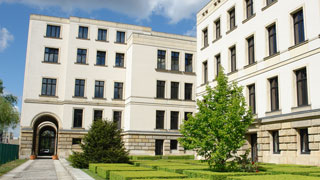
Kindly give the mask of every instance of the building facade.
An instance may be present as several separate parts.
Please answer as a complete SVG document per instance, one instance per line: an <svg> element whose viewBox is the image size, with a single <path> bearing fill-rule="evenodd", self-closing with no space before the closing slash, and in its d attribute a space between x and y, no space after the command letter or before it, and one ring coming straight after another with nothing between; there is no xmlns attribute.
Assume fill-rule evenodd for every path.
<svg viewBox="0 0 320 180"><path fill-rule="evenodd" d="M197 84L196 95L200 100L205 91L205 85L216 86L215 78L221 64L230 81L235 81L244 88L244 92L248 105L253 110L256 119L248 132L246 145L241 149L239 154L250 147L252 158L260 162L290 164L320 165L320 99L318 94L320 87L318 82L320 62L320 1L298 0L291 1L275 0L211 0L197 15Z"/></svg>
<svg viewBox="0 0 320 180"><path fill-rule="evenodd" d="M188 113L193 113L196 109L195 97L196 75L196 39L191 37L155 32L146 27L74 17L66 18L51 17L39 15L30 15L24 86L21 120L20 158L26 158L32 155L52 155L56 154L61 157L67 157L74 151L80 151L81 140L87 132L94 120L100 118L112 120L118 123L118 127L123 129L123 137L126 147L132 155L179 154L192 154L179 146L177 139L180 135L178 129Z"/></svg>

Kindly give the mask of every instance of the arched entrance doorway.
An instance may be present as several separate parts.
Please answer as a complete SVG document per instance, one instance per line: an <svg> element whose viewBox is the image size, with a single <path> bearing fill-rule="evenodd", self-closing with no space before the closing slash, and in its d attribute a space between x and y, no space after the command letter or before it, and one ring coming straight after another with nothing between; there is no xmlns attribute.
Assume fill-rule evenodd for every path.
<svg viewBox="0 0 320 180"><path fill-rule="evenodd" d="M33 140L32 151L32 155L41 156L48 156L57 155L58 137L58 122L55 117L54 117L50 115L44 115L39 117L34 121L33 128Z"/></svg>

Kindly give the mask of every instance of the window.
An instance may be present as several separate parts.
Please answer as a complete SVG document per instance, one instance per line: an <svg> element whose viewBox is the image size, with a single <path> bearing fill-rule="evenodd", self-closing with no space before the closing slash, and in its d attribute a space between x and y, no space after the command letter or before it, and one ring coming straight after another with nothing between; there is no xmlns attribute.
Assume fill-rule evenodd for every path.
<svg viewBox="0 0 320 180"><path fill-rule="evenodd" d="M59 49L55 48L45 48L45 52L44 61L45 62L57 63L58 61L58 59Z"/></svg>
<svg viewBox="0 0 320 180"><path fill-rule="evenodd" d="M215 31L216 29L215 36L216 34L216 39L219 39L221 36L221 31L220 18L214 22L215 26Z"/></svg>
<svg viewBox="0 0 320 180"><path fill-rule="evenodd" d="M74 118L73 127L76 128L82 128L83 111L83 110L84 109L74 109Z"/></svg>
<svg viewBox="0 0 320 180"><path fill-rule="evenodd" d="M185 72L192 72L193 70L192 64L193 58L193 54L190 54L186 53L185 56Z"/></svg>
<svg viewBox="0 0 320 180"><path fill-rule="evenodd" d="M115 82L114 85L114 99L123 99L123 83Z"/></svg>
<svg viewBox="0 0 320 180"><path fill-rule="evenodd" d="M72 145L77 145L81 144L81 138L72 138Z"/></svg>
<svg viewBox="0 0 320 180"><path fill-rule="evenodd" d="M82 64L86 64L86 62L87 50L85 49L78 49L77 52L77 63Z"/></svg>
<svg viewBox="0 0 320 180"><path fill-rule="evenodd" d="M296 76L297 96L297 105L299 106L303 106L308 105L308 96L307 79L307 73L306 68L305 68L295 71Z"/></svg>
<svg viewBox="0 0 320 180"><path fill-rule="evenodd" d="M170 129L173 130L177 130L178 128L178 124L179 112L173 111L171 111L171 122L170 126L171 124Z"/></svg>
<svg viewBox="0 0 320 180"><path fill-rule="evenodd" d="M75 97L84 97L84 90L85 84L85 80L80 79L76 79L75 82Z"/></svg>
<svg viewBox="0 0 320 180"><path fill-rule="evenodd" d="M256 102L255 91L255 86L254 84L249 86L248 85L249 95L249 105L251 109L253 114L257 113L256 112L256 104L255 100Z"/></svg>
<svg viewBox="0 0 320 180"><path fill-rule="evenodd" d="M96 65L99 65L104 66L105 64L106 52L104 51L97 51L97 54Z"/></svg>
<svg viewBox="0 0 320 180"><path fill-rule="evenodd" d="M279 131L274 131L273 133L272 131L273 143L273 153L276 154L280 154L279 143L280 145L279 140Z"/></svg>
<svg viewBox="0 0 320 180"><path fill-rule="evenodd" d="M165 98L165 81L157 81L157 98Z"/></svg>
<svg viewBox="0 0 320 180"><path fill-rule="evenodd" d="M118 67L124 67L124 53L116 53L116 59L115 66Z"/></svg>
<svg viewBox="0 0 320 180"><path fill-rule="evenodd" d="M193 84L189 83L185 83L185 100L192 100L192 88Z"/></svg>
<svg viewBox="0 0 320 180"><path fill-rule="evenodd" d="M269 79L270 87L270 97L271 107L271 111L275 111L279 110L279 101L278 84L278 77L274 77L276 78Z"/></svg>
<svg viewBox="0 0 320 180"><path fill-rule="evenodd" d="M120 111L114 111L113 114L113 122L116 123L117 123L118 130L119 129L121 129L121 120L122 112Z"/></svg>
<svg viewBox="0 0 320 180"><path fill-rule="evenodd" d="M255 52L254 47L254 38L253 36L247 39L248 51L248 61L249 65L255 63L255 54L254 50Z"/></svg>
<svg viewBox="0 0 320 180"><path fill-rule="evenodd" d="M48 25L47 26L46 37L59 38L60 38L60 26Z"/></svg>
<svg viewBox="0 0 320 180"><path fill-rule="evenodd" d="M78 38L83 39L88 39L88 27L80 26L79 25L79 29Z"/></svg>
<svg viewBox="0 0 320 180"><path fill-rule="evenodd" d="M174 71L179 71L179 52L171 52L171 70Z"/></svg>
<svg viewBox="0 0 320 180"><path fill-rule="evenodd" d="M102 119L103 111L101 110L94 110L94 121L99 120L101 120Z"/></svg>
<svg viewBox="0 0 320 180"><path fill-rule="evenodd" d="M202 31L203 37L203 47L207 47L209 45L208 42L208 29L206 28Z"/></svg>
<svg viewBox="0 0 320 180"><path fill-rule="evenodd" d="M103 98L104 96L104 81L95 81L95 98Z"/></svg>
<svg viewBox="0 0 320 180"><path fill-rule="evenodd" d="M220 70L221 62L221 58L220 54L219 54L215 56L216 60L216 77L218 77Z"/></svg>
<svg viewBox="0 0 320 180"><path fill-rule="evenodd" d="M246 0L246 8L247 18L251 18L249 17L253 16L253 0Z"/></svg>
<svg viewBox="0 0 320 180"><path fill-rule="evenodd" d="M56 94L56 79L43 78L42 81L42 86L41 95L48 96L55 96Z"/></svg>
<svg viewBox="0 0 320 180"><path fill-rule="evenodd" d="M308 129L300 129L300 136L301 150L301 154L310 154L309 144L308 135Z"/></svg>
<svg viewBox="0 0 320 180"><path fill-rule="evenodd" d="M266 1L267 6L276 1L278 0L266 0L267 2Z"/></svg>
<svg viewBox="0 0 320 180"><path fill-rule="evenodd" d="M165 111L156 111L156 129L164 129L164 117Z"/></svg>
<svg viewBox="0 0 320 180"><path fill-rule="evenodd" d="M171 99L179 99L179 82L171 82Z"/></svg>
<svg viewBox="0 0 320 180"><path fill-rule="evenodd" d="M170 150L177 150L178 148L178 141L176 140L170 140Z"/></svg>
<svg viewBox="0 0 320 180"><path fill-rule="evenodd" d="M232 8L232 9L228 11L230 24L229 23L230 29L231 30L232 30L236 27L235 22L235 8Z"/></svg>
<svg viewBox="0 0 320 180"><path fill-rule="evenodd" d="M299 11L294 14L293 13L294 29L294 37L295 43L296 45L301 43L305 41L304 29L304 25L303 10L301 10Z"/></svg>
<svg viewBox="0 0 320 180"><path fill-rule="evenodd" d="M231 72L235 72L237 70L236 59L236 47L234 46L229 49L230 50L230 54L231 66Z"/></svg>
<svg viewBox="0 0 320 180"><path fill-rule="evenodd" d="M188 115L192 116L193 113L191 112L185 112L184 115L184 120L187 121L188 119Z"/></svg>
<svg viewBox="0 0 320 180"><path fill-rule="evenodd" d="M117 31L117 37L116 42L119 43L125 43L125 32Z"/></svg>
<svg viewBox="0 0 320 180"><path fill-rule="evenodd" d="M107 30L103 29L98 29L98 40L101 41L107 41Z"/></svg>
<svg viewBox="0 0 320 180"><path fill-rule="evenodd" d="M269 27L268 28L268 34L269 50L269 54L270 56L276 54L277 52L277 45L276 30L276 25L274 25L276 24L272 25Z"/></svg>
<svg viewBox="0 0 320 180"><path fill-rule="evenodd" d="M203 62L203 82L204 84L208 83L208 70L207 61L205 62Z"/></svg>
<svg viewBox="0 0 320 180"><path fill-rule="evenodd" d="M157 65L157 69L166 69L165 58L166 60L166 51L162 50L158 50L158 58Z"/></svg>

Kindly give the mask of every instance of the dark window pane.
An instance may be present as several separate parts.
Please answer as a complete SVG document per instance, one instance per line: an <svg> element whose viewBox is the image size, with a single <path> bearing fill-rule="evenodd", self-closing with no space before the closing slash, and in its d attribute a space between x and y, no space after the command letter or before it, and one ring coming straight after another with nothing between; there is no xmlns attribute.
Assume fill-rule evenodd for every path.
<svg viewBox="0 0 320 180"><path fill-rule="evenodd" d="M274 131L273 133L272 131L273 141L273 153L275 154L279 154L280 153L279 144L280 144L279 141L279 131Z"/></svg>
<svg viewBox="0 0 320 180"><path fill-rule="evenodd" d="M122 112L120 111L114 111L113 114L113 122L117 123L118 130L119 129L121 129L121 124L122 116Z"/></svg>
<svg viewBox="0 0 320 180"><path fill-rule="evenodd" d="M208 42L208 29L207 28L203 30L203 47L207 47L209 45Z"/></svg>
<svg viewBox="0 0 320 180"><path fill-rule="evenodd" d="M98 120L99 118L101 120L102 119L103 111L101 110L94 110L94 121Z"/></svg>
<svg viewBox="0 0 320 180"><path fill-rule="evenodd" d="M192 116L193 113L191 112L185 112L185 115L184 120L187 121L188 119L188 115Z"/></svg>
<svg viewBox="0 0 320 180"><path fill-rule="evenodd" d="M55 48L45 48L45 52L44 61L47 62L57 63L58 61L58 57L59 49Z"/></svg>
<svg viewBox="0 0 320 180"><path fill-rule="evenodd" d="M125 43L125 32L117 31L117 37L116 42L119 43Z"/></svg>
<svg viewBox="0 0 320 180"><path fill-rule="evenodd" d="M104 51L97 51L97 55L96 64L99 65L105 65L106 52Z"/></svg>
<svg viewBox="0 0 320 180"><path fill-rule="evenodd" d="M84 39L88 39L88 27L80 26L79 25L79 29L78 38Z"/></svg>
<svg viewBox="0 0 320 180"><path fill-rule="evenodd" d="M87 50L85 49L78 49L77 52L77 63L83 64L87 64L86 63Z"/></svg>
<svg viewBox="0 0 320 180"><path fill-rule="evenodd" d="M295 73L296 74L297 94L297 102L298 106L303 106L308 105L308 96L307 79L307 73L306 68L302 68L304 69L297 70Z"/></svg>
<svg viewBox="0 0 320 180"><path fill-rule="evenodd" d="M114 99L123 99L123 83L115 82L114 85Z"/></svg>
<svg viewBox="0 0 320 180"><path fill-rule="evenodd" d="M185 57L185 72L192 72L193 70L192 64L193 58L193 54L187 54L186 52Z"/></svg>
<svg viewBox="0 0 320 180"><path fill-rule="evenodd" d="M294 14L293 13L294 28L294 32L295 44L298 44L305 41L304 29L304 25L303 10L301 10L299 11Z"/></svg>
<svg viewBox="0 0 320 180"><path fill-rule="evenodd" d="M156 129L164 129L164 117L165 111L156 111Z"/></svg>
<svg viewBox="0 0 320 180"><path fill-rule="evenodd" d="M271 105L271 111L274 111L279 110L279 102L278 85L278 78L276 77L277 78L273 78L269 80L270 86L270 95L271 101L270 99Z"/></svg>
<svg viewBox="0 0 320 180"><path fill-rule="evenodd" d="M255 85L250 85L249 87L248 85L249 95L249 105L251 108L253 114L257 113L256 112L256 104L255 89Z"/></svg>
<svg viewBox="0 0 320 180"><path fill-rule="evenodd" d="M60 26L48 25L47 26L46 37L60 38Z"/></svg>
<svg viewBox="0 0 320 180"><path fill-rule="evenodd" d="M50 96L55 96L56 94L56 79L43 78L42 83L41 95Z"/></svg>
<svg viewBox="0 0 320 180"><path fill-rule="evenodd" d="M247 39L248 49L248 63L251 64L255 63L255 57L254 42L254 37L251 37Z"/></svg>
<svg viewBox="0 0 320 180"><path fill-rule="evenodd" d="M178 124L179 112L173 111L171 113L171 121L170 126L171 124L170 129L173 130L177 130L178 128Z"/></svg>
<svg viewBox="0 0 320 180"><path fill-rule="evenodd" d="M171 52L171 70L174 71L179 71L179 52Z"/></svg>
<svg viewBox="0 0 320 180"><path fill-rule="evenodd" d="M104 81L95 81L95 98L103 98L104 96Z"/></svg>
<svg viewBox="0 0 320 180"><path fill-rule="evenodd" d="M84 97L84 92L85 80L77 79L75 81L75 97Z"/></svg>
<svg viewBox="0 0 320 180"><path fill-rule="evenodd" d="M170 150L177 150L178 148L178 141L176 140L170 140Z"/></svg>
<svg viewBox="0 0 320 180"><path fill-rule="evenodd" d="M116 53L116 59L115 66L118 67L124 67L124 54L122 53Z"/></svg>
<svg viewBox="0 0 320 180"><path fill-rule="evenodd" d="M308 129L300 129L300 135L301 149L301 153L304 154L309 154L310 152L309 146L308 133Z"/></svg>
<svg viewBox="0 0 320 180"><path fill-rule="evenodd" d="M218 76L220 71L221 62L221 58L220 54L215 57L216 59L216 76Z"/></svg>
<svg viewBox="0 0 320 180"><path fill-rule="evenodd" d="M82 128L83 111L83 110L84 109L74 109L74 122L73 127L78 128Z"/></svg>
<svg viewBox="0 0 320 180"><path fill-rule="evenodd" d="M204 84L208 83L208 67L207 62L203 62L203 82Z"/></svg>
<svg viewBox="0 0 320 180"><path fill-rule="evenodd" d="M220 38L221 36L221 29L220 24L220 20L219 18L216 22L215 20L216 35L216 39Z"/></svg>
<svg viewBox="0 0 320 180"><path fill-rule="evenodd" d="M246 4L247 18L250 18L253 14L253 0L246 0Z"/></svg>
<svg viewBox="0 0 320 180"><path fill-rule="evenodd" d="M234 8L230 10L229 13L230 28L230 30L234 29L235 27L235 8Z"/></svg>
<svg viewBox="0 0 320 180"><path fill-rule="evenodd" d="M185 100L192 100L192 87L193 85L189 83L185 83Z"/></svg>
<svg viewBox="0 0 320 180"><path fill-rule="evenodd" d="M179 82L171 82L171 99L179 99Z"/></svg>
<svg viewBox="0 0 320 180"><path fill-rule="evenodd" d="M81 138L72 138L72 145L77 145L81 144Z"/></svg>
<svg viewBox="0 0 320 180"><path fill-rule="evenodd" d="M269 27L268 30L269 47L269 55L272 55L277 53L277 44L276 31L276 27L277 26L273 25Z"/></svg>
<svg viewBox="0 0 320 180"><path fill-rule="evenodd" d="M231 49L230 47L231 62L231 72L235 72L237 70L236 61L236 47L232 47Z"/></svg>
<svg viewBox="0 0 320 180"><path fill-rule="evenodd" d="M158 50L158 56L157 65L157 69L166 69L166 63L165 65L166 57L166 51L162 50Z"/></svg>
<svg viewBox="0 0 320 180"><path fill-rule="evenodd" d="M107 30L103 29L98 29L98 40L102 41L106 41L107 40L106 36L107 38Z"/></svg>
<svg viewBox="0 0 320 180"><path fill-rule="evenodd" d="M157 98L165 98L165 81L157 81Z"/></svg>

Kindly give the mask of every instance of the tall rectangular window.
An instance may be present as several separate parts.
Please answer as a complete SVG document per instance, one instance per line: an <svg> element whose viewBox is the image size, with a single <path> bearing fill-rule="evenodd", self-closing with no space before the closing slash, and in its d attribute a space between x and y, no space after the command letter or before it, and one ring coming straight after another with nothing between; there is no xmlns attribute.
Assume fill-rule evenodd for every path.
<svg viewBox="0 0 320 180"><path fill-rule="evenodd" d="M307 73L306 68L305 68L295 71L296 77L297 95L297 105L299 106L303 106L308 105L308 96L307 79Z"/></svg>
<svg viewBox="0 0 320 180"><path fill-rule="evenodd" d="M208 68L207 61L205 62L203 62L203 82L204 84L208 83Z"/></svg>
<svg viewBox="0 0 320 180"><path fill-rule="evenodd" d="M308 129L300 129L300 142L301 154L310 154L309 144L308 133Z"/></svg>
<svg viewBox="0 0 320 180"><path fill-rule="evenodd" d="M42 86L41 95L48 96L55 96L56 94L56 79L44 78L42 80Z"/></svg>
<svg viewBox="0 0 320 180"><path fill-rule="evenodd" d="M216 36L216 39L219 39L221 36L221 29L220 18L214 22L215 24L216 35L215 33Z"/></svg>
<svg viewBox="0 0 320 180"><path fill-rule="evenodd" d="M157 98L165 98L165 81L159 81L158 79L157 84Z"/></svg>
<svg viewBox="0 0 320 180"><path fill-rule="evenodd" d="M77 52L77 63L82 64L86 64L86 62L87 50L85 49L78 49Z"/></svg>
<svg viewBox="0 0 320 180"><path fill-rule="evenodd" d="M80 26L79 27L78 38L83 39L88 39L88 27Z"/></svg>
<svg viewBox="0 0 320 180"><path fill-rule="evenodd" d="M113 114L113 122L116 123L117 123L118 130L119 129L121 129L121 125L122 113L121 111L114 111Z"/></svg>
<svg viewBox="0 0 320 180"><path fill-rule="evenodd" d="M171 99L178 99L179 97L179 82L171 82Z"/></svg>
<svg viewBox="0 0 320 180"><path fill-rule="evenodd" d="M171 70L174 71L179 71L179 52L171 52Z"/></svg>
<svg viewBox="0 0 320 180"><path fill-rule="evenodd" d="M255 57L254 42L254 36L251 37L247 39L248 53L248 61L249 65L255 63Z"/></svg>
<svg viewBox="0 0 320 180"><path fill-rule="evenodd" d="M97 40L102 41L107 41L107 30L103 29L98 29L98 36Z"/></svg>
<svg viewBox="0 0 320 180"><path fill-rule="evenodd" d="M193 58L193 54L190 54L186 53L185 56L185 72L192 72L193 70L192 64Z"/></svg>
<svg viewBox="0 0 320 180"><path fill-rule="evenodd" d="M184 120L187 121L188 121L189 117L188 119L189 114L191 117L193 113L191 112L185 112L184 115Z"/></svg>
<svg viewBox="0 0 320 180"><path fill-rule="evenodd" d="M95 98L103 98L104 96L104 81L95 81Z"/></svg>
<svg viewBox="0 0 320 180"><path fill-rule="evenodd" d="M235 8L232 8L232 9L228 11L229 15L229 20L230 22L229 27L230 25L230 30L234 29L236 26L236 24L235 19L236 21L235 16Z"/></svg>
<svg viewBox="0 0 320 180"><path fill-rule="evenodd" d="M273 141L273 153L276 154L280 154L280 150L279 145L280 144L279 139L279 131L274 131L273 133L272 131Z"/></svg>
<svg viewBox="0 0 320 180"><path fill-rule="evenodd" d="M235 72L237 70L236 59L236 47L234 46L229 49L230 50L230 54L231 66L231 72Z"/></svg>
<svg viewBox="0 0 320 180"><path fill-rule="evenodd" d="M164 129L164 117L165 111L156 111L156 129Z"/></svg>
<svg viewBox="0 0 320 180"><path fill-rule="evenodd" d="M208 42L208 29L206 28L202 31L203 37L203 47L207 47L209 45Z"/></svg>
<svg viewBox="0 0 320 180"><path fill-rule="evenodd" d="M84 97L84 90L85 84L85 80L81 79L76 79L75 82L75 97Z"/></svg>
<svg viewBox="0 0 320 180"><path fill-rule="evenodd" d="M216 62L216 77L218 77L220 70L221 62L221 58L220 54L219 54L215 56Z"/></svg>
<svg viewBox="0 0 320 180"><path fill-rule="evenodd" d="M296 45L301 43L305 41L304 23L303 11L304 10L301 10L297 12L292 15L293 16L294 30L294 37L295 43Z"/></svg>
<svg viewBox="0 0 320 180"><path fill-rule="evenodd" d="M105 65L106 53L105 51L97 51L97 54L96 65L101 65L101 66Z"/></svg>
<svg viewBox="0 0 320 180"><path fill-rule="evenodd" d="M178 148L178 141L176 140L170 140L170 150L177 150Z"/></svg>
<svg viewBox="0 0 320 180"><path fill-rule="evenodd" d="M270 56L276 54L277 52L277 44L276 29L276 25L274 25L276 24L272 25L269 27L268 28L268 34L269 50L269 54Z"/></svg>
<svg viewBox="0 0 320 180"><path fill-rule="evenodd" d="M189 83L185 83L185 100L192 100L192 88L193 84Z"/></svg>
<svg viewBox="0 0 320 180"><path fill-rule="evenodd" d="M47 24L46 37L59 38L60 38L60 26L48 25Z"/></svg>
<svg viewBox="0 0 320 180"><path fill-rule="evenodd" d="M257 113L256 112L256 102L255 89L255 85L253 84L254 85L250 85L248 86L249 94L249 105L251 109L253 114Z"/></svg>
<svg viewBox="0 0 320 180"><path fill-rule="evenodd" d="M271 111L275 111L279 110L279 98L278 81L278 77L274 77L276 78L269 79L270 89L270 97L271 107Z"/></svg>
<svg viewBox="0 0 320 180"><path fill-rule="evenodd" d="M102 119L103 111L101 110L94 110L94 121L101 119L100 120Z"/></svg>
<svg viewBox="0 0 320 180"><path fill-rule="evenodd" d="M115 66L118 67L124 67L124 55L125 57L124 53L116 53L116 59Z"/></svg>
<svg viewBox="0 0 320 180"><path fill-rule="evenodd" d="M123 83L117 82L115 82L114 85L114 99L123 99Z"/></svg>
<svg viewBox="0 0 320 180"><path fill-rule="evenodd" d="M73 127L76 128L82 128L83 113L83 109L74 109L74 116Z"/></svg>
<svg viewBox="0 0 320 180"><path fill-rule="evenodd" d="M45 50L44 61L45 62L57 63L58 61L58 59L59 49L55 48L47 48L46 46Z"/></svg>
<svg viewBox="0 0 320 180"><path fill-rule="evenodd" d="M125 32L119 31L117 31L117 37L116 42L119 43L125 43Z"/></svg>
<svg viewBox="0 0 320 180"><path fill-rule="evenodd" d="M175 111L171 111L171 118L170 129L173 130L177 130L178 128L178 122L179 116L179 112Z"/></svg>
<svg viewBox="0 0 320 180"><path fill-rule="evenodd" d="M246 0L246 8L247 18L251 18L249 17L253 16L253 0Z"/></svg>
<svg viewBox="0 0 320 180"><path fill-rule="evenodd" d="M166 51L162 50L158 50L158 56L157 65L157 69L166 69L166 62L165 64L166 58Z"/></svg>

